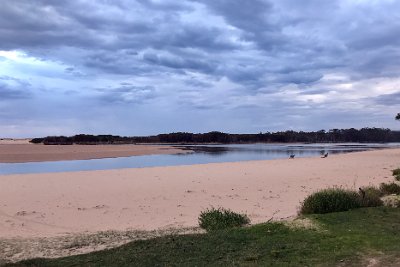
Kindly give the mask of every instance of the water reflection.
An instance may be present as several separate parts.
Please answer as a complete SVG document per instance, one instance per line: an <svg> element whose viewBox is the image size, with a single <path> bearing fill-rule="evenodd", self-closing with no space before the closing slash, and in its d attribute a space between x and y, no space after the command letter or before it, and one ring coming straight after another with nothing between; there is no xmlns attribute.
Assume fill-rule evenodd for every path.
<svg viewBox="0 0 400 267"><path fill-rule="evenodd" d="M22 163L0 163L0 174L35 173L77 171L131 168L185 165L211 163L226 162L288 158L293 154L295 158L302 157L314 157L326 154L335 154L378 149L393 147L400 147L399 143L393 144L293 144L287 145L263 144L223 145L204 145L176 146L192 152L173 155L150 155L114 158L83 160L64 161L52 162Z"/></svg>

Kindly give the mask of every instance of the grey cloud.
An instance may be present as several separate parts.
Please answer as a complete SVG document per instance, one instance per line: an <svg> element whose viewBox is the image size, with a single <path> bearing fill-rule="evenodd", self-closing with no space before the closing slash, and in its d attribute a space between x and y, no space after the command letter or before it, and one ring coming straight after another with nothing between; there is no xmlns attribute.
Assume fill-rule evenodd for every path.
<svg viewBox="0 0 400 267"><path fill-rule="evenodd" d="M6 101L12 99L22 99L29 98L32 96L32 92L29 90L31 86L29 82L19 79L13 77L5 76L1 76L0 79L0 101Z"/></svg>
<svg viewBox="0 0 400 267"><path fill-rule="evenodd" d="M152 99L156 97L155 90L154 86L136 86L129 84L125 83L119 87L111 88L100 88L96 90L101 94L97 97L103 102L108 103L135 103L137 104L142 103L147 100Z"/></svg>
<svg viewBox="0 0 400 267"><path fill-rule="evenodd" d="M219 0L215 1L211 0L207 0L205 1L199 1L200 3L204 3L212 10L219 15L223 16L228 23L238 28L246 31L251 33L255 33L273 29L274 27L268 22L267 17L271 10L272 6L268 1L256 0L251 1L241 0L234 1L224 0Z"/></svg>
<svg viewBox="0 0 400 267"><path fill-rule="evenodd" d="M211 88L212 87L212 83L207 82L203 81L193 78L185 80L185 84L191 87L207 88Z"/></svg>
<svg viewBox="0 0 400 267"><path fill-rule="evenodd" d="M320 73L316 72L305 72L299 71L301 72L292 72L288 73L278 76L275 82L283 83L304 84L310 84L315 82L321 79L324 76Z"/></svg>
<svg viewBox="0 0 400 267"><path fill-rule="evenodd" d="M378 104L380 105L391 106L399 106L400 104L400 92L397 93L381 95L373 99L372 100Z"/></svg>
<svg viewBox="0 0 400 267"><path fill-rule="evenodd" d="M186 3L182 1L177 2L173 1L166 0L162 1L144 0L138 0L139 3L146 6L151 9L171 12L182 11L189 11L193 9Z"/></svg>
<svg viewBox="0 0 400 267"><path fill-rule="evenodd" d="M187 58L183 58L171 55L159 55L152 53L145 53L143 56L144 60L150 63L158 65L164 66L175 69L179 69L196 70L202 72L208 73L212 72L216 68L209 62L203 61L203 60Z"/></svg>
<svg viewBox="0 0 400 267"><path fill-rule="evenodd" d="M229 50L239 48L239 46L231 42L224 37L224 32L216 27L208 27L200 25L180 25L180 27L176 29L169 29L173 32L166 32L165 35L158 39L155 43L156 44L155 48L162 48L170 46L172 47L187 48L204 49L210 52L217 52L223 50Z"/></svg>

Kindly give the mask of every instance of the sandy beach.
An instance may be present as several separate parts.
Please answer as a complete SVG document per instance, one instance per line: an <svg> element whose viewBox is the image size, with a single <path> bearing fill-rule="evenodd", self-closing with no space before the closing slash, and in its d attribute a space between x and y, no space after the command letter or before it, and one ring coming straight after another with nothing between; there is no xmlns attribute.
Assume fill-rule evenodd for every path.
<svg viewBox="0 0 400 267"><path fill-rule="evenodd" d="M78 172L16 175L0 175L0 238L25 237L51 237L74 233L135 229L140 230L149 230L197 226L197 217L201 211L212 206L229 208L235 211L248 213L253 223L263 222L272 218L278 220L296 216L299 204L307 195L318 189L335 186L355 189L364 185L377 185L382 182L392 181L391 170L400 166L400 148L334 155L325 159L317 158L306 158L209 164L199 165Z"/></svg>
<svg viewBox="0 0 400 267"><path fill-rule="evenodd" d="M31 144L26 140L0 140L0 163L36 162L45 161L79 160L120 157L124 157L141 155L162 154L167 154L186 153L185 151L169 146L143 145L53 145Z"/></svg>

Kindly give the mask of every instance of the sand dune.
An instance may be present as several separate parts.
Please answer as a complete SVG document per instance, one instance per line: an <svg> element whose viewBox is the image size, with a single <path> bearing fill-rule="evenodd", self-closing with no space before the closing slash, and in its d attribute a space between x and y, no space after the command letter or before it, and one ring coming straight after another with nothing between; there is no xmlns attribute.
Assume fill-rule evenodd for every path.
<svg viewBox="0 0 400 267"><path fill-rule="evenodd" d="M400 148L328 156L326 159L316 158L308 158L209 164L199 165L78 172L16 175L0 175L0 238L23 237L52 237L65 234L111 230L125 230L129 229L146 230L196 226L199 213L206 208L220 206L249 214L253 223L264 222L272 217L277 220L295 216L300 202L305 196L318 189L334 186L357 188L362 185L376 185L381 182L392 181L391 170L400 166Z"/></svg>

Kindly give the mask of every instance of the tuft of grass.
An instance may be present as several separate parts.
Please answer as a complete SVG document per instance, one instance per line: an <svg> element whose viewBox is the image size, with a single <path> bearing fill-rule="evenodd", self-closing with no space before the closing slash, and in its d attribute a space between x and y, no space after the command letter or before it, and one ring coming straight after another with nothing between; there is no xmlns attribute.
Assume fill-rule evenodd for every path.
<svg viewBox="0 0 400 267"><path fill-rule="evenodd" d="M379 188L383 195L385 195L396 194L396 195L400 194L400 185L397 184L393 182L391 183L381 183Z"/></svg>
<svg viewBox="0 0 400 267"><path fill-rule="evenodd" d="M208 231L213 231L226 229L235 227L239 227L250 223L250 219L244 214L239 214L232 211L228 209L220 208L216 209L212 208L206 210L201 213L198 219L200 227Z"/></svg>
<svg viewBox="0 0 400 267"><path fill-rule="evenodd" d="M303 202L300 209L300 214L321 214L335 212L345 211L361 207L360 195L354 191L346 190L339 188L331 188L329 189L325 189L314 193L308 196Z"/></svg>
<svg viewBox="0 0 400 267"><path fill-rule="evenodd" d="M365 195L360 194L360 198L361 206L364 207L372 207L383 206L384 203L383 202L380 197L382 196L382 192L377 188L372 186L367 186L369 187L364 187L360 188L365 192Z"/></svg>
<svg viewBox="0 0 400 267"><path fill-rule="evenodd" d="M397 181L400 181L400 168L396 168L398 169L394 169L392 172L393 175Z"/></svg>

